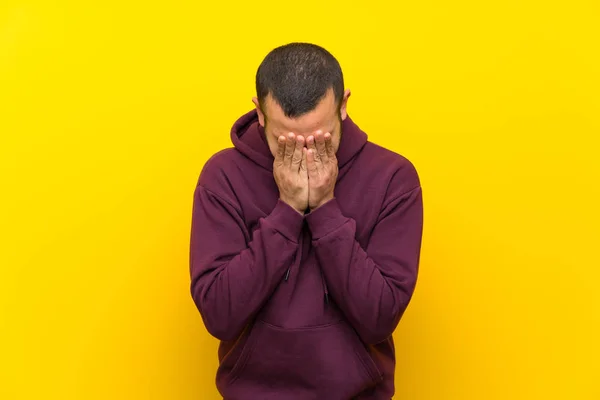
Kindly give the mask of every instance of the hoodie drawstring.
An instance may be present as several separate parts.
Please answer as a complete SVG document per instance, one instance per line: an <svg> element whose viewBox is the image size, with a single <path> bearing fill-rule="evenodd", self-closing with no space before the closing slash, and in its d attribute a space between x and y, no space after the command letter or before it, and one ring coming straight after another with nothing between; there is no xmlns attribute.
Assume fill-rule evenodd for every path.
<svg viewBox="0 0 600 400"><path fill-rule="evenodd" d="M299 244L299 248L298 250L295 254L293 263L288 268L285 274L284 280L287 282L290 275L291 268L294 267L299 267L301 262L303 250L303 245L304 235L301 235L300 238Z"/></svg>
<svg viewBox="0 0 600 400"><path fill-rule="evenodd" d="M329 296L327 284L323 273L322 270L320 272L321 276L324 293L324 295L325 303L328 304L329 302Z"/></svg>
<svg viewBox="0 0 600 400"><path fill-rule="evenodd" d="M302 234L300 238L299 246L299 250L300 251L296 252L294 261L291 266L288 267L285 274L284 280L287 282L289 278L292 267L299 267L301 263L304 249L304 234ZM324 300L327 305L329 302L329 294L327 284L322 270L320 270L320 274L321 278L324 295Z"/></svg>

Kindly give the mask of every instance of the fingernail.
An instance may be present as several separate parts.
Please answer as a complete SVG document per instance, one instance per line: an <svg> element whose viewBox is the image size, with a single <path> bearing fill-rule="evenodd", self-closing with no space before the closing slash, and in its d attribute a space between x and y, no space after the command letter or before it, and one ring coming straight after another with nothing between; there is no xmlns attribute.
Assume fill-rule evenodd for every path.
<svg viewBox="0 0 600 400"><path fill-rule="evenodd" d="M290 132L288 135L289 138L292 139L294 138L294 133Z"/></svg>

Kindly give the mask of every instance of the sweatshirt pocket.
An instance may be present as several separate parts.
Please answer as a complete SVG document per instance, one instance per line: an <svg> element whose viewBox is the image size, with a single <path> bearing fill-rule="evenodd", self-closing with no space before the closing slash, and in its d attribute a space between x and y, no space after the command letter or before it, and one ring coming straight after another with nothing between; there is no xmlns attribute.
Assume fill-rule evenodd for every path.
<svg viewBox="0 0 600 400"><path fill-rule="evenodd" d="M293 329L285 329L257 320L238 359L229 376L229 388L232 393L254 393L262 399L304 399L308 398L347 399L382 381L382 376L367 350L351 327L343 321L323 326Z"/></svg>

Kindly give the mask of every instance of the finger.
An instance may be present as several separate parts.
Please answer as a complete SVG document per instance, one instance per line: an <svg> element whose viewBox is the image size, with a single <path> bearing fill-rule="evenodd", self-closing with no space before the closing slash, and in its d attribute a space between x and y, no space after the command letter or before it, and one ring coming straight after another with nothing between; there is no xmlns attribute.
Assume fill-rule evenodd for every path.
<svg viewBox="0 0 600 400"><path fill-rule="evenodd" d="M322 132L321 131L317 131L315 135L316 146L318 154L318 158L322 164L328 163L327 162L328 158L327 157L327 153L326 149L324 136Z"/></svg>
<svg viewBox="0 0 600 400"><path fill-rule="evenodd" d="M292 159L291 164L292 169L296 171L300 168L300 165L302 161L302 157L304 145L304 140L303 136L297 136L296 138L294 151Z"/></svg>
<svg viewBox="0 0 600 400"><path fill-rule="evenodd" d="M316 178L318 174L318 172L317 163L315 159L315 155L317 154L314 149L308 149L307 152L307 167L309 178Z"/></svg>
<svg viewBox="0 0 600 400"><path fill-rule="evenodd" d="M278 137L278 144L277 151L275 156L275 160L277 164L282 164L283 162L286 144L286 140L285 136L282 135Z"/></svg>
<svg viewBox="0 0 600 400"><path fill-rule="evenodd" d="M318 155L316 145L315 137L312 135L310 135L307 139L307 149L309 150L313 150L313 155L315 158L315 162Z"/></svg>
<svg viewBox="0 0 600 400"><path fill-rule="evenodd" d="M295 147L295 136L291 131L287 136L286 140L286 144L284 158L284 165L290 166Z"/></svg>
<svg viewBox="0 0 600 400"><path fill-rule="evenodd" d="M307 171L307 150L304 146L302 149L302 159L300 167L300 171L305 172Z"/></svg>
<svg viewBox="0 0 600 400"><path fill-rule="evenodd" d="M330 160L334 160L336 156L335 151L333 146L332 135L328 132L324 135L326 150L328 159Z"/></svg>

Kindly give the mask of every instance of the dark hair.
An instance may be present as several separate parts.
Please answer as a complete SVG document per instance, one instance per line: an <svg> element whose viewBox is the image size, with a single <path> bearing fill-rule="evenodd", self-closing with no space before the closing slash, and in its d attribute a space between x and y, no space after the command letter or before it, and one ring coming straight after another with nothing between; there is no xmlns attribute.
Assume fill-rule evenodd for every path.
<svg viewBox="0 0 600 400"><path fill-rule="evenodd" d="M257 97L264 113L264 101L269 94L283 110L286 117L293 118L298 117L314 109L329 89L333 89L336 101L340 105L343 96L344 88L343 76L341 68L335 57L325 49L315 44L294 42L275 48L268 54L259 66L256 76L256 85Z"/></svg>

